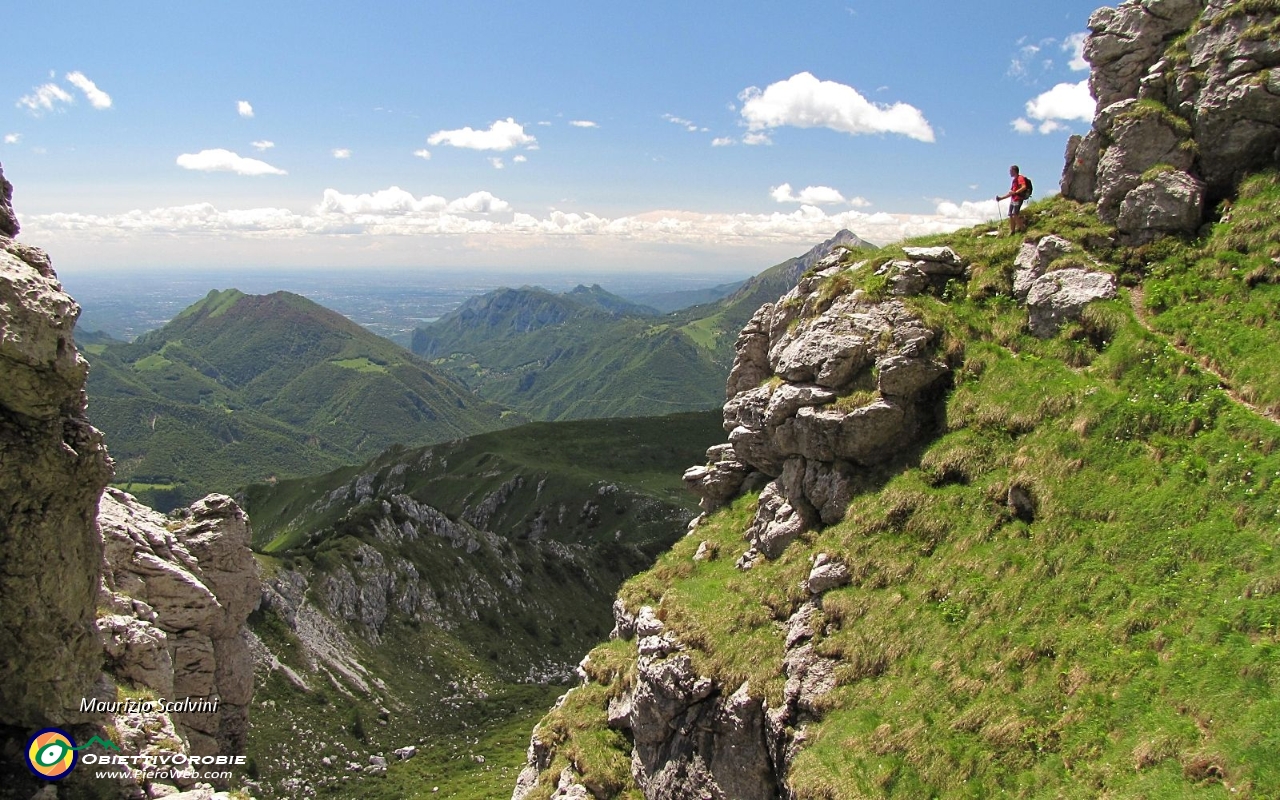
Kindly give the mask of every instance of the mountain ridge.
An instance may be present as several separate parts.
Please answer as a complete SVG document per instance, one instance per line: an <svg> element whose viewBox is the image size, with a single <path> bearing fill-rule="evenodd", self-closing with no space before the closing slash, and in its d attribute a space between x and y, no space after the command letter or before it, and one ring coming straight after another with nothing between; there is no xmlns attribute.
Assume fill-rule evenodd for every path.
<svg viewBox="0 0 1280 800"><path fill-rule="evenodd" d="M358 460L396 443L417 444L448 439L508 425L502 409L479 399L397 345L372 334L341 315L288 291L252 296L232 289L211 292L163 327L128 343L108 342L92 345L89 387L92 419L111 437L119 464L117 481L162 506L174 505L206 490L231 491L254 480L303 474Z"/></svg>

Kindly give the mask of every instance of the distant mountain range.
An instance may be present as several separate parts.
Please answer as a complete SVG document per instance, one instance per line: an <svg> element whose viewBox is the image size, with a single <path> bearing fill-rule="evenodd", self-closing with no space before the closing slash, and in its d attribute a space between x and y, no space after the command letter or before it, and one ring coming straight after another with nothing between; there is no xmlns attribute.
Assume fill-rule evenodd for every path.
<svg viewBox="0 0 1280 800"><path fill-rule="evenodd" d="M371 456L396 443L425 444L469 435L522 421L478 397L410 353L302 296L281 292L260 297L234 290L214 291L161 328L127 344L98 339L84 346L92 367L88 386L91 420L107 434L116 463L116 482L160 508L171 508L212 490L229 491L254 481L316 473Z"/></svg>
<svg viewBox="0 0 1280 800"><path fill-rule="evenodd" d="M836 247L859 248L868 244L846 229L802 255L770 268L712 302L664 314L593 287L580 287L559 295L540 288L500 289L472 299L451 313L413 333L412 350L476 392L482 398L514 408L535 419L553 420L652 415L718 407L724 400L724 381L733 357L733 341L757 308L789 290L806 270Z"/></svg>
<svg viewBox="0 0 1280 800"><path fill-rule="evenodd" d="M456 439L529 421L651 416L719 407L737 333L759 305L787 291L806 269L836 246L859 247L866 243L844 231L806 254L766 270L717 301L667 314L590 285L558 295L536 287L499 290L471 299L442 319L414 333L412 353L306 298L286 292L252 296L234 289L211 292L161 328L127 343L92 334L77 335L92 366L88 386L91 421L106 433L116 464L116 484L163 511L185 504L210 491L231 492L251 483L315 474L361 461L395 444L416 446Z"/></svg>

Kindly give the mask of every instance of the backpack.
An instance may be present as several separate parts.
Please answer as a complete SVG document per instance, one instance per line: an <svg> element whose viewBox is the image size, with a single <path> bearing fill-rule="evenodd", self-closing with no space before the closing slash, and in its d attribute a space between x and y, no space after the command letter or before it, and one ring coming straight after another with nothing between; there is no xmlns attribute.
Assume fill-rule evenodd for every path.
<svg viewBox="0 0 1280 800"><path fill-rule="evenodd" d="M1033 184L1030 178L1024 175L1021 175L1025 189L1025 193L1022 198L1024 201L1028 199L1032 196L1034 190L1033 188Z"/></svg>

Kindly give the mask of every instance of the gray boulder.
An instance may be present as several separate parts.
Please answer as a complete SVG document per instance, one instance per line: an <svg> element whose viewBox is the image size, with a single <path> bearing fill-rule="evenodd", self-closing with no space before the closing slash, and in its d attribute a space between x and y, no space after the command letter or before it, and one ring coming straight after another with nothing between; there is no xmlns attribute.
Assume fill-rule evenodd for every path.
<svg viewBox="0 0 1280 800"><path fill-rule="evenodd" d="M1019 253L1015 260L1015 269L1013 281L1013 295L1020 301L1025 301L1032 284L1046 272L1049 265L1057 258L1073 249L1072 242L1055 235L1047 235L1035 243L1025 242L1021 247Z"/></svg>
<svg viewBox="0 0 1280 800"><path fill-rule="evenodd" d="M1120 207L1117 226L1130 235L1131 240L1137 243L1150 241L1162 234L1181 232L1193 232L1198 229L1202 218L1205 198L1205 184L1184 171L1165 171L1158 174L1138 186L1126 195Z"/></svg>
<svg viewBox="0 0 1280 800"><path fill-rule="evenodd" d="M1115 275L1072 268L1050 272L1035 281L1028 292L1026 300L1029 312L1029 326L1033 335L1042 338L1052 337L1067 321L1078 319L1084 307L1090 302L1101 299L1110 299L1116 297L1116 282Z"/></svg>

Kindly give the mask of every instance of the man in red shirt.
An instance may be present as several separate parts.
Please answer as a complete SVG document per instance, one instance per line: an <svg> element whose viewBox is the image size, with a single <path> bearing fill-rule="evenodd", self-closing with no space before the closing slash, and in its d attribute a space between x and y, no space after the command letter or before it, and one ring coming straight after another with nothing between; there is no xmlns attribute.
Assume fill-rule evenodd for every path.
<svg viewBox="0 0 1280 800"><path fill-rule="evenodd" d="M1010 221L1011 235L1026 231L1026 223L1021 213L1022 206L1030 193L1028 179L1021 175L1018 165L1012 165L1009 170L1012 181L1009 193L996 197L997 201L1010 199L1009 217Z"/></svg>

